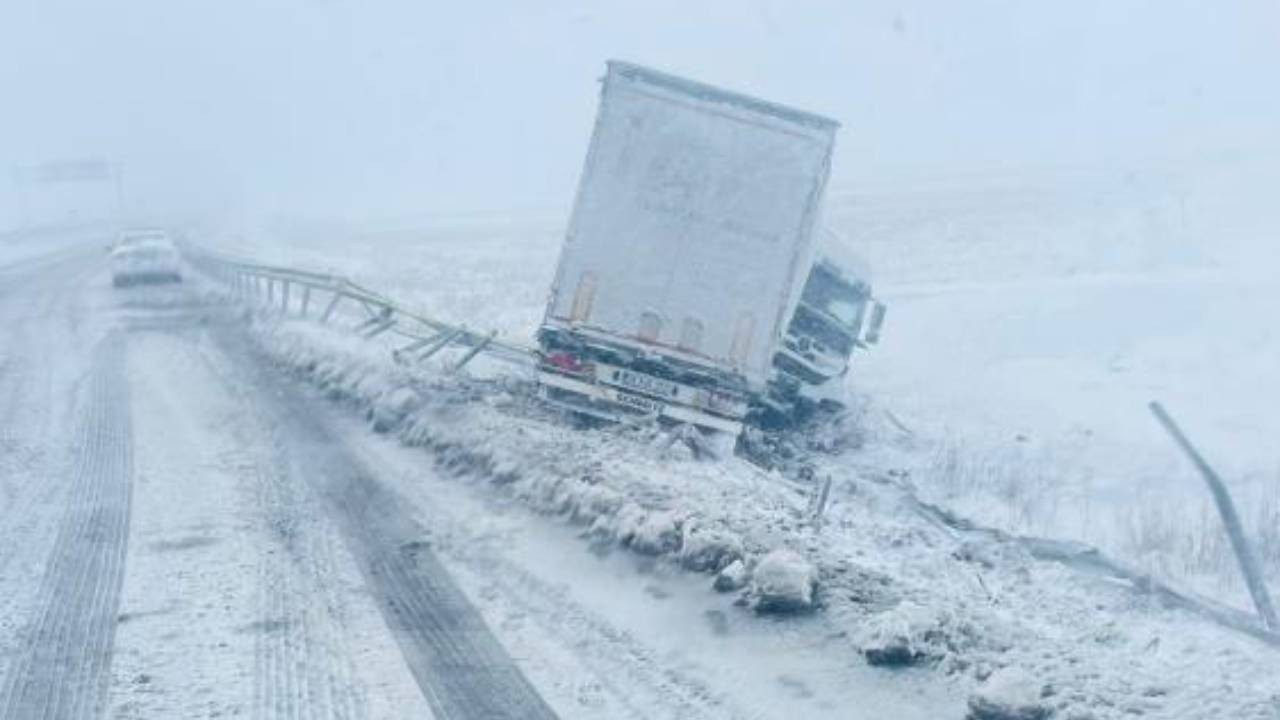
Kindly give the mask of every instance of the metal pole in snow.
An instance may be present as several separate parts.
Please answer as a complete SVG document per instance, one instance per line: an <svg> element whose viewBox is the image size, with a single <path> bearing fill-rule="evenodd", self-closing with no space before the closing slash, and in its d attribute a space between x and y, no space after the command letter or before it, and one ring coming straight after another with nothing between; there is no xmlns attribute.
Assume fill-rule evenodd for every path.
<svg viewBox="0 0 1280 720"><path fill-rule="evenodd" d="M460 327L439 335L437 341L418 356L417 361L422 362L428 359L450 344L458 337L464 333L465 329Z"/></svg>
<svg viewBox="0 0 1280 720"><path fill-rule="evenodd" d="M342 298L344 296L339 292L335 290L332 298L323 311L320 317L320 323L326 323Z"/></svg>
<svg viewBox="0 0 1280 720"><path fill-rule="evenodd" d="M1255 555L1248 541L1226 485L1192 445L1174 421L1160 404L1154 401L1149 403L1151 412L1201 473L1209 487L1240 565L1251 596L1265 627L1273 631L1280 630L1280 626Z"/></svg>
<svg viewBox="0 0 1280 720"><path fill-rule="evenodd" d="M815 525L820 525L828 502L832 483L832 477L826 476L819 490L816 501L814 515L814 521Z"/></svg>
<svg viewBox="0 0 1280 720"><path fill-rule="evenodd" d="M494 330L481 339L477 340L475 345L451 368L452 373L460 370L489 345L496 335L498 331Z"/></svg>

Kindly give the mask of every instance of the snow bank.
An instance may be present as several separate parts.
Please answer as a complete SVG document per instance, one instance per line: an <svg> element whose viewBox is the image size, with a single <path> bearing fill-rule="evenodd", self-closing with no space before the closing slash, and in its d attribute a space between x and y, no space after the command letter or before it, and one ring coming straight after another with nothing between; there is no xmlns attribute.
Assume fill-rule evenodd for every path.
<svg viewBox="0 0 1280 720"><path fill-rule="evenodd" d="M678 513L668 511L648 514L631 529L629 546L636 552L647 555L664 555L679 552L681 545L681 528L684 521Z"/></svg>
<svg viewBox="0 0 1280 720"><path fill-rule="evenodd" d="M908 599L887 610L871 615L853 635L853 641L871 666L900 667L929 663L940 664L948 670L967 669L970 657L976 655L997 656L1011 645L1001 634L999 619L975 613L957 613L942 605L922 603L914 599Z"/></svg>
<svg viewBox="0 0 1280 720"><path fill-rule="evenodd" d="M371 426L375 432L384 433L393 430L414 410L421 404L421 398L411 387L401 386L388 391L380 392L369 411Z"/></svg>
<svg viewBox="0 0 1280 720"><path fill-rule="evenodd" d="M740 537L728 530L706 526L693 525L687 528L683 538L680 561L685 568L696 571L718 573L732 563L738 562L744 553L744 547Z"/></svg>
<svg viewBox="0 0 1280 720"><path fill-rule="evenodd" d="M814 566L790 550L776 550L766 555L755 568L752 577L751 590L753 606L757 612L780 613L802 612L813 609L816 572Z"/></svg>
<svg viewBox="0 0 1280 720"><path fill-rule="evenodd" d="M521 403L525 394L502 383L478 382L463 376L426 378L390 361L383 348L306 322L279 322L276 318L262 317L255 320L256 336L275 363L319 386L331 400L349 402L362 411L376 433L394 432L404 443L430 449L438 468L460 478L488 479L538 511L563 516L571 523L587 526L586 536L615 543L639 554L666 558L692 571L716 574L736 561L764 554L763 542L754 543L752 549L724 518L704 512L695 520L681 506L682 494L692 484L712 491L720 487L691 472L714 466L696 462L692 453L672 453L672 448L688 449L668 434L655 433L632 446L643 454L620 463L615 460L617 438L606 434L575 432L554 424ZM730 584L738 589L745 584L745 578ZM525 440L512 444L510 434Z"/></svg>
<svg viewBox="0 0 1280 720"><path fill-rule="evenodd" d="M1043 720L1051 714L1049 708L1042 704L1043 686L1023 670L1015 668L1005 668L995 672L970 696L968 720Z"/></svg>
<svg viewBox="0 0 1280 720"><path fill-rule="evenodd" d="M750 579L750 572L741 559L734 561L718 573L712 587L719 592L732 592L745 587Z"/></svg>

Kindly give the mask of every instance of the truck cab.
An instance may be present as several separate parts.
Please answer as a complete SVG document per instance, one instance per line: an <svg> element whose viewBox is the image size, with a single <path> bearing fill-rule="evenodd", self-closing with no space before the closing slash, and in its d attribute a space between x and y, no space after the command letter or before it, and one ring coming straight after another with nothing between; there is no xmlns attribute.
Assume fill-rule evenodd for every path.
<svg viewBox="0 0 1280 720"><path fill-rule="evenodd" d="M842 380L847 375L854 350L867 348L878 341L886 307L872 297L869 274L860 260L840 262L821 255L813 264L773 364L774 370L767 393L762 399L760 412L776 424L808 415L819 406L837 409L843 405Z"/></svg>

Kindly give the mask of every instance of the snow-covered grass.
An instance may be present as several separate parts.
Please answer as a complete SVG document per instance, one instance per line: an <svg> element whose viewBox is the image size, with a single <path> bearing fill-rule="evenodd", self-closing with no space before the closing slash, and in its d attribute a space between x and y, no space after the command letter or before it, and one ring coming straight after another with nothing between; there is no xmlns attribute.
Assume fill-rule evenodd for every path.
<svg viewBox="0 0 1280 720"><path fill-rule="evenodd" d="M915 476L923 496L967 517L1019 534L1083 540L1098 546L1147 573L1244 609L1252 606L1238 564L1208 490L1195 485L1196 476L1187 477L1189 487L1163 493L1158 489L1171 483L1169 479L1189 473L1171 468L1167 474L1137 479L1147 486L1129 493L1106 490L1121 481L1078 461L1069 449L1034 447L1027 441L1000 443L962 443L953 438L936 445ZM1239 509L1248 535L1271 582L1280 588L1280 470L1273 478L1248 478L1241 485L1250 489ZM1108 502L1108 495L1121 501Z"/></svg>

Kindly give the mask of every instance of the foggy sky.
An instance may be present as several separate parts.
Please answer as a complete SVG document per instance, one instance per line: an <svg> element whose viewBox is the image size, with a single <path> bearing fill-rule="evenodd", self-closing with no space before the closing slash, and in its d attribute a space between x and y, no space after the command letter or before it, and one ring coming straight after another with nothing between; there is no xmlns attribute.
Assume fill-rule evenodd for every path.
<svg viewBox="0 0 1280 720"><path fill-rule="evenodd" d="M126 204L136 213L256 211L358 217L568 207L583 160L605 59L626 59L828 115L843 122L832 181L836 189L900 173L1052 165L1108 165L1280 145L1280 6L1268 0L1211 3L1156 0L775 2L433 2L429 0L3 0L0 11L0 170L55 159L101 156L124 167ZM15 225L14 192L0 190L0 228Z"/></svg>

